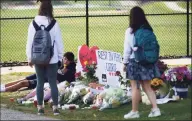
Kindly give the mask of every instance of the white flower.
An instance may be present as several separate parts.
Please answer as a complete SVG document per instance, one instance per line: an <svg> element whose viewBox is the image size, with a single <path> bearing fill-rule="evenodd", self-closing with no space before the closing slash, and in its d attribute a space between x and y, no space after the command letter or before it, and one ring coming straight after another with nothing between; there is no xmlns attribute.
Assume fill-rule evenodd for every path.
<svg viewBox="0 0 192 121"><path fill-rule="evenodd" d="M171 81L177 81L176 75L175 74L171 74Z"/></svg>

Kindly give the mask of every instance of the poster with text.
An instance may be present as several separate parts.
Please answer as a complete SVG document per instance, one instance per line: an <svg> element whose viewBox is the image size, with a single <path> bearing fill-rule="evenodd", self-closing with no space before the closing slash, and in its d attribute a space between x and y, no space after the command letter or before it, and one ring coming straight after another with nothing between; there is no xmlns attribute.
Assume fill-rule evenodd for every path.
<svg viewBox="0 0 192 121"><path fill-rule="evenodd" d="M116 76L116 71L120 71L121 73L122 67L122 58L121 54L116 52L104 50L96 50L97 64L97 69L96 74L99 79L99 83L104 85L107 84L113 87L119 87L120 83L119 85L119 78L120 77Z"/></svg>

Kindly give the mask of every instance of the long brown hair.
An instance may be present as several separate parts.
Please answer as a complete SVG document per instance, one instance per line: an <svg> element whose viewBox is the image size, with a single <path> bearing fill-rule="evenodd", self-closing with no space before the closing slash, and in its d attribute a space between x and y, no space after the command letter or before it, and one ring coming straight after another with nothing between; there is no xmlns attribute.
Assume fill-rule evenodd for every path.
<svg viewBox="0 0 192 121"><path fill-rule="evenodd" d="M137 6L135 7L133 7L130 11L130 15L129 20L130 18L129 23L129 28L130 26L133 30L132 31L132 33L135 33L137 30L138 29L142 26L144 26L152 30L152 28L146 18L145 15L144 11L139 7Z"/></svg>
<svg viewBox="0 0 192 121"><path fill-rule="evenodd" d="M42 16L45 16L51 19L53 19L54 18L53 13L53 7L51 1L52 0L37 0L37 2L40 1L41 2L38 14Z"/></svg>

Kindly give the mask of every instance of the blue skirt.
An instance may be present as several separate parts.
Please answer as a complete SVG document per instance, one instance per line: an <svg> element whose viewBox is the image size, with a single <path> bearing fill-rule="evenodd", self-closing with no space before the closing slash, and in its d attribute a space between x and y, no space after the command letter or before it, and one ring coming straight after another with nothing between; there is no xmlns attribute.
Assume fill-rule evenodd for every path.
<svg viewBox="0 0 192 121"><path fill-rule="evenodd" d="M133 59L130 59L128 64L127 67L126 75L128 79L137 81L141 81L152 80L153 78L157 78L160 77L160 73L158 68L156 64L146 65L145 66L140 64Z"/></svg>

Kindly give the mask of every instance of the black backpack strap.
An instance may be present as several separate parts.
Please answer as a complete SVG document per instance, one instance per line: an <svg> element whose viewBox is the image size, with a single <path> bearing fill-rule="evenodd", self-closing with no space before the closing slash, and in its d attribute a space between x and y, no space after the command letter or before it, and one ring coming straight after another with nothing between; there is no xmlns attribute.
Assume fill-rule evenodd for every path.
<svg viewBox="0 0 192 121"><path fill-rule="evenodd" d="M41 29L35 21L34 19L33 21L33 25L36 31L41 30Z"/></svg>
<svg viewBox="0 0 192 121"><path fill-rule="evenodd" d="M49 25L48 25L46 29L45 27L45 30L50 31L53 27L55 25L56 21L54 18Z"/></svg>

